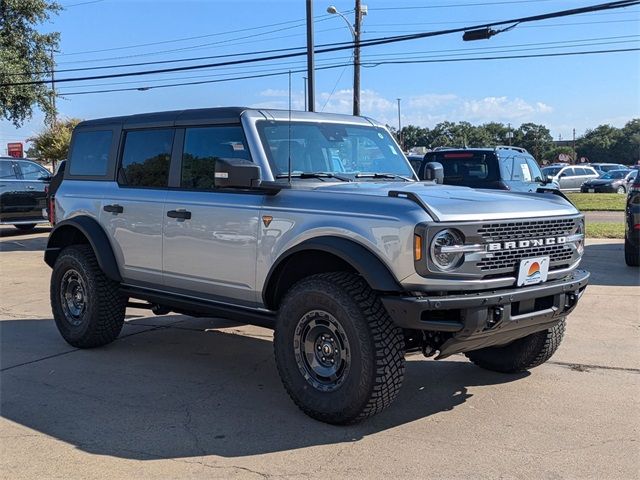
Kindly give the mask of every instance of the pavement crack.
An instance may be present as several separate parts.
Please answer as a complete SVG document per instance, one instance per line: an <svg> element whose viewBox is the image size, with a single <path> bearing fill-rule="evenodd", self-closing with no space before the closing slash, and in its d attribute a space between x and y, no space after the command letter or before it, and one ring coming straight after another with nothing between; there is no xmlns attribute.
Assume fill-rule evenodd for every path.
<svg viewBox="0 0 640 480"><path fill-rule="evenodd" d="M548 361L547 363L569 368L569 369L580 372L588 372L593 369L607 370L620 371L634 373L640 373L640 368L624 367L609 366L589 364L578 363L570 362L552 361Z"/></svg>

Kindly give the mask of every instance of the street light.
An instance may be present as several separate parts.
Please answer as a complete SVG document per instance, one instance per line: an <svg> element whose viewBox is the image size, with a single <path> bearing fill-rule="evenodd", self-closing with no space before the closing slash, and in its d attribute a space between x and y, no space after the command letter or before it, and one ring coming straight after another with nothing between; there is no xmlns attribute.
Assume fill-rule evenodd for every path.
<svg viewBox="0 0 640 480"><path fill-rule="evenodd" d="M354 68L353 91L353 115L360 116L360 31L360 27L363 16L367 14L368 11L367 6L362 6L360 0L356 0L355 5L355 24L352 26L349 21L335 6L331 5L327 8L327 13L339 15L346 23L352 35L354 43Z"/></svg>

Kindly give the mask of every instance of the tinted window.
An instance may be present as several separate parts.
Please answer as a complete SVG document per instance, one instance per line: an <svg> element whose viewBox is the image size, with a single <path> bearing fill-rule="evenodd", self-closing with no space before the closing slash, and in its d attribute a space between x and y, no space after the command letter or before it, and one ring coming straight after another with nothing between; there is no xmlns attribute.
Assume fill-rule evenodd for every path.
<svg viewBox="0 0 640 480"><path fill-rule="evenodd" d="M120 171L118 177L120 184L129 186L146 187L167 187L169 169L174 133L173 129L134 131L126 133Z"/></svg>
<svg viewBox="0 0 640 480"><path fill-rule="evenodd" d="M74 134L73 146L70 158L70 174L74 175L101 176L106 175L107 171L109 156L112 140L112 130L105 130L103 131L91 131L79 132Z"/></svg>
<svg viewBox="0 0 640 480"><path fill-rule="evenodd" d="M17 163L20 167L23 179L28 180L37 180L44 176L50 176L50 172L38 165L34 163L21 161Z"/></svg>
<svg viewBox="0 0 640 480"><path fill-rule="evenodd" d="M567 176L575 176L577 175L574 168L565 168L567 169L563 170L563 174Z"/></svg>
<svg viewBox="0 0 640 480"><path fill-rule="evenodd" d="M589 173L585 168L575 167L574 169L576 173L576 175L580 176L584 176L589 174Z"/></svg>
<svg viewBox="0 0 640 480"><path fill-rule="evenodd" d="M185 132L184 148L182 161L181 186L186 188L201 189L211 189L215 187L214 176L214 170L216 159L223 158L237 158L249 160L249 154L242 128L238 126L229 126L227 127L187 128Z"/></svg>
<svg viewBox="0 0 640 480"><path fill-rule="evenodd" d="M439 152L427 154L427 162L434 161L443 164L444 184L463 185L470 183L481 183L499 180L500 175L498 163L493 153L473 152ZM507 173L510 177L511 172Z"/></svg>
<svg viewBox="0 0 640 480"><path fill-rule="evenodd" d="M13 162L9 161L0 161L0 179L17 179L17 177L14 169Z"/></svg>
<svg viewBox="0 0 640 480"><path fill-rule="evenodd" d="M545 167L542 171L545 175L550 176L555 176L560 172L561 168L562 167Z"/></svg>

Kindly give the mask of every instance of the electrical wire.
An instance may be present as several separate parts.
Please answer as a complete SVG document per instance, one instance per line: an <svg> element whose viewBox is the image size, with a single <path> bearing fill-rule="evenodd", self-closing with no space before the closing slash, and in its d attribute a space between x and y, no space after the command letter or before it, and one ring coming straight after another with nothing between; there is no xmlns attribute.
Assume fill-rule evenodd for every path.
<svg viewBox="0 0 640 480"><path fill-rule="evenodd" d="M591 6L560 11L479 25L436 31L426 32L390 37L385 37L361 41L359 44L361 48L418 39L467 31L476 29L530 22L575 15L581 13L619 8L640 4L640 0L620 0ZM58 84L62 83L111 78L115 78L194 70L213 67L260 62L306 55L306 51L269 56L237 60L208 64L194 65L143 71L88 76L82 77L69 77L55 80ZM318 49L315 53L326 53L353 48L353 41L345 45ZM8 86L31 85L49 83L49 80L33 80L28 81L5 83L0 86Z"/></svg>
<svg viewBox="0 0 640 480"><path fill-rule="evenodd" d="M533 58L556 57L582 55L601 54L640 51L640 48L629 48L625 49L614 49L591 51L565 52L540 54L532 54L509 56L476 57L468 58L444 59L432 59L384 60L376 62L362 62L361 65L367 68L374 68L382 65L401 64L442 63L457 62L499 60ZM128 88L73 92L65 93L64 96L132 91L145 91L153 89L216 83L266 77L286 75L290 73L301 73L306 72L305 68L295 70L283 70L279 72L243 76L223 79L209 80L152 86L134 87ZM350 63L330 65L316 68L320 70L337 68L349 66Z"/></svg>

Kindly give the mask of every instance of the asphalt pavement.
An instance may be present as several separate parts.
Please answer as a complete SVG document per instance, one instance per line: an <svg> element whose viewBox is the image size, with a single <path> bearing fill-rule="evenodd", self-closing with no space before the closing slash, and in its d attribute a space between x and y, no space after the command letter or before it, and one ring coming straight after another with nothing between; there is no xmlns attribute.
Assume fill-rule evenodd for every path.
<svg viewBox="0 0 640 480"><path fill-rule="evenodd" d="M346 427L328 426L306 417L290 401L280 383L273 359L271 330L214 319L196 319L180 315L150 316L147 310L128 309L126 324L119 339L107 347L89 350L76 350L61 339L51 318L48 288L50 270L42 261L47 229L29 235L0 227L0 479L239 478L425 478L638 479L640 469L640 270L624 265L621 240L588 241L583 267L593 272L590 287L569 320L565 340L552 360L526 374L506 375L481 370L459 355L438 362L411 355L402 392L392 407L362 424Z"/></svg>

